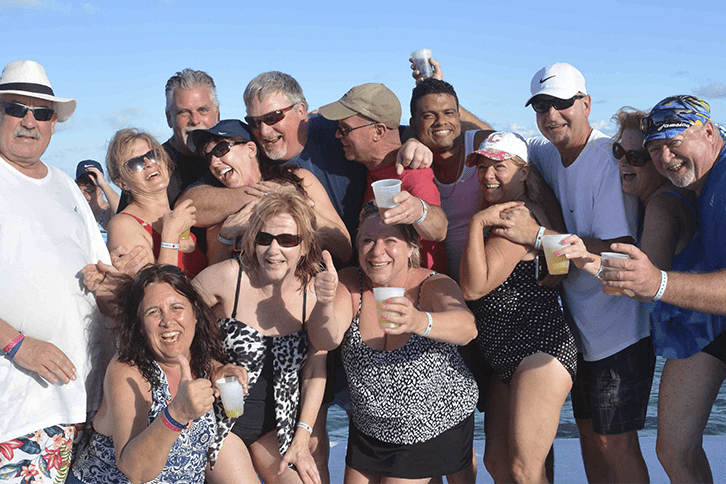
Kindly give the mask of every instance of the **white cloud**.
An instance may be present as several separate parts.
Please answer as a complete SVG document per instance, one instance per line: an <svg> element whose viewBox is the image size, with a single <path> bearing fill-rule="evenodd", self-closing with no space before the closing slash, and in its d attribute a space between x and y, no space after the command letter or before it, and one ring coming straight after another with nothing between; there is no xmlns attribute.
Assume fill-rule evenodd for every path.
<svg viewBox="0 0 726 484"><path fill-rule="evenodd" d="M64 13L69 13L72 8L71 4L61 3L54 0L0 0L0 8L20 8L42 10L47 10L58 11Z"/></svg>
<svg viewBox="0 0 726 484"><path fill-rule="evenodd" d="M708 98L726 98L726 84L722 82L713 82L707 85L696 88L694 91L697 96Z"/></svg>
<svg viewBox="0 0 726 484"><path fill-rule="evenodd" d="M92 4L88 3L81 4L81 8L85 11L84 12L90 15L94 15L98 10L98 7Z"/></svg>
<svg viewBox="0 0 726 484"><path fill-rule="evenodd" d="M126 108L116 111L106 118L107 121L114 129L131 126L138 123L136 121L141 118L148 116L149 114L146 110L139 106L131 106Z"/></svg>
<svg viewBox="0 0 726 484"><path fill-rule="evenodd" d="M521 126L514 122L512 122L507 129L510 131L515 132L526 138L526 137L530 137L538 135L539 131L530 127Z"/></svg>

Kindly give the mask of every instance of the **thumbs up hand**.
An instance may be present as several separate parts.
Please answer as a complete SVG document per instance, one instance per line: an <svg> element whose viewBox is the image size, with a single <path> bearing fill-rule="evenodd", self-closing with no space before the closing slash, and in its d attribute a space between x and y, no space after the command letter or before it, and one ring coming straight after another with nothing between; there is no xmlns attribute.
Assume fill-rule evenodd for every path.
<svg viewBox="0 0 726 484"><path fill-rule="evenodd" d="M319 272L315 277L314 287L316 295L317 301L328 306L334 302L336 291L338 284L338 274L334 266L331 254L327 250L323 250L322 255L326 270L323 272Z"/></svg>
<svg viewBox="0 0 726 484"><path fill-rule="evenodd" d="M179 355L178 359L181 371L181 375L176 395L169 406L170 412L174 418L180 422L185 424L206 414L212 407L214 400L212 385L210 380L202 378L193 379L190 367L189 362L183 355Z"/></svg>

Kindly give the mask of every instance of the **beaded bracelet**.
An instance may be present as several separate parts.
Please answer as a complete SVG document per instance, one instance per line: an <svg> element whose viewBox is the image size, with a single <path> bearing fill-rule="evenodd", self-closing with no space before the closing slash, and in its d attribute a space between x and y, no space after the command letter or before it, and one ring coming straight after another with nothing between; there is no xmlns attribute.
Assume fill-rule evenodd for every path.
<svg viewBox="0 0 726 484"><path fill-rule="evenodd" d="M427 327L425 331L421 336L423 337L427 337L429 335L433 325L433 319L430 313L425 311L424 312L428 319Z"/></svg>
<svg viewBox="0 0 726 484"><path fill-rule="evenodd" d="M169 249L178 250L180 247L178 243L174 244L165 242L162 241L160 247Z"/></svg>
<svg viewBox="0 0 726 484"><path fill-rule="evenodd" d="M659 288L657 292L653 298L652 299L653 302L659 301L662 297L666 289L667 283L667 279L668 279L666 271L661 270L661 279Z"/></svg>
<svg viewBox="0 0 726 484"><path fill-rule="evenodd" d="M298 422L296 426L296 427L301 428L305 430L312 436L313 429L310 426L303 422Z"/></svg>
<svg viewBox="0 0 726 484"><path fill-rule="evenodd" d="M16 354L21 346L23 341L24 341L24 336L21 332L19 335L20 338L16 337L13 341L17 341L11 349L7 353L7 357L11 360L13 360Z"/></svg>
<svg viewBox="0 0 726 484"><path fill-rule="evenodd" d="M535 244L534 246L535 250L540 250L540 249L542 245L542 241L545 231L546 230L544 226L540 226L540 227L537 234Z"/></svg>
<svg viewBox="0 0 726 484"><path fill-rule="evenodd" d="M233 240L225 238L218 233L217 236L217 240L223 244L229 246L234 246L235 244L235 240Z"/></svg>
<svg viewBox="0 0 726 484"><path fill-rule="evenodd" d="M180 432L188 427L184 425L177 421L171 416L167 405L164 409L162 415L162 420L165 426L170 429L176 431Z"/></svg>
<svg viewBox="0 0 726 484"><path fill-rule="evenodd" d="M423 214L420 219L417 220L412 223L414 224L419 224L423 222L426 219L428 210L427 204L423 199L419 198L422 204L423 208Z"/></svg>
<svg viewBox="0 0 726 484"><path fill-rule="evenodd" d="M17 344L24 338L23 334L19 332L18 335L14 338L3 348L3 352L8 353L12 350L13 347Z"/></svg>

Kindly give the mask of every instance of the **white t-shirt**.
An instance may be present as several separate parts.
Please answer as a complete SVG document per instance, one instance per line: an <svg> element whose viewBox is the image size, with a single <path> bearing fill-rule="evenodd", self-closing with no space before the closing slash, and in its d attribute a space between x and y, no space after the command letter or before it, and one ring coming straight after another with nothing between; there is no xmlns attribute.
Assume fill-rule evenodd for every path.
<svg viewBox="0 0 726 484"><path fill-rule="evenodd" d="M481 191L477 176L477 168L464 165L461 175L455 182L447 184L442 183L435 179L441 198L441 207L444 211L448 220L448 227L445 242L449 270L449 274L455 281L459 282L459 270L460 262L468 234L468 224L472 216L476 214L479 210ZM465 132L464 140L465 156L474 151L473 142L477 130L470 130Z"/></svg>
<svg viewBox="0 0 726 484"><path fill-rule="evenodd" d="M86 265L100 260L110 264L110 258L88 204L71 178L56 167L48 166L48 174L40 180L25 176L0 157L0 318L25 335L53 343L69 357L76 367L77 379L67 384L52 384L13 363L5 357L0 358L0 443L52 425L85 422L88 407L98 407L106 365L112 353L105 318L101 318L93 295L84 291L80 271Z"/></svg>
<svg viewBox="0 0 726 484"><path fill-rule="evenodd" d="M544 178L553 190L561 206L568 232L576 234L582 238L593 238L604 240L626 236L637 237L637 199L623 193L617 163L612 154L610 138L594 128L587 144L576 160L568 167L563 167L559 150L545 138L528 138L529 161L539 168ZM586 361L598 361L616 353L650 334L649 325L639 302L625 296L608 296L603 293L601 282L589 274L576 268L571 263L569 273L563 284L565 305L578 330L575 334L579 349Z"/></svg>

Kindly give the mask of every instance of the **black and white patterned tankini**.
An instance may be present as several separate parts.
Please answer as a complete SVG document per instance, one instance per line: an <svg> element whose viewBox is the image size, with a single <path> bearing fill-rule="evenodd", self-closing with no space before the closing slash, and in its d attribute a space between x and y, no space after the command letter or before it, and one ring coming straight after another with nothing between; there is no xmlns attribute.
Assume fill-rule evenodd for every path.
<svg viewBox="0 0 726 484"><path fill-rule="evenodd" d="M475 315L478 331L477 342L489 363L494 369L499 379L508 386L515 371L524 358L538 352L550 354L562 363L574 380L576 372L577 350L573 335L565 320L558 298L558 290L538 285L535 279L535 260L519 262L506 281L486 295L476 301L466 301L469 307Z"/></svg>
<svg viewBox="0 0 726 484"><path fill-rule="evenodd" d="M350 391L353 424L361 432L384 442L395 444L413 444L429 440L458 424L474 413L478 397L478 390L473 377L459 353L456 345L437 341L413 334L403 347L389 351L379 351L365 344L361 337L359 323L362 300L362 286L361 282L361 300L356 314L342 341L342 356Z"/></svg>

